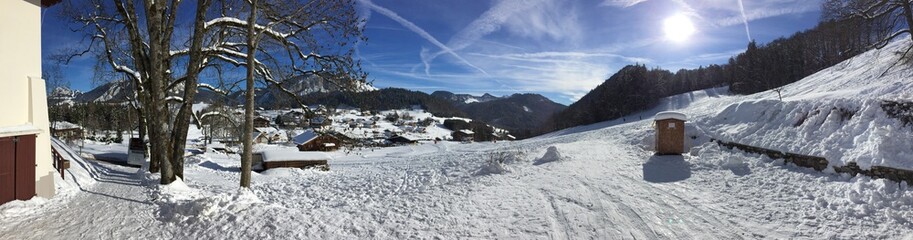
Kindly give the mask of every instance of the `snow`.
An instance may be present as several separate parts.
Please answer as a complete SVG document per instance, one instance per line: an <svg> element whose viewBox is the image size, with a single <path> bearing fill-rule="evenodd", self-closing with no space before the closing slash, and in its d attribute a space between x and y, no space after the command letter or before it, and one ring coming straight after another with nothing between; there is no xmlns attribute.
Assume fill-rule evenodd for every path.
<svg viewBox="0 0 913 240"><path fill-rule="evenodd" d="M264 162L291 161L297 161L320 160L331 160L332 158L327 154L323 152L301 152L297 151L277 150L268 150L261 152L262 156Z"/></svg>
<svg viewBox="0 0 913 240"><path fill-rule="evenodd" d="M76 124L70 122L64 121L54 121L50 123L50 127L54 129L82 129L82 127Z"/></svg>
<svg viewBox="0 0 913 240"><path fill-rule="evenodd" d="M6 126L0 127L0 137L15 136L23 135L36 134L41 132L41 130L31 124L21 124L23 125L18 125Z"/></svg>
<svg viewBox="0 0 913 240"><path fill-rule="evenodd" d="M655 115L654 118L656 120L661 120L674 119L683 121L687 121L687 116L684 114L679 112L671 111L663 111L665 112L660 112Z"/></svg>
<svg viewBox="0 0 913 240"><path fill-rule="evenodd" d="M900 239L913 237L913 190L907 183L815 171L754 154L728 149L707 141L710 137L827 156L828 160L899 166L908 165L909 127L885 116L878 106L879 99L909 99L911 66L898 66L879 78L900 46L894 44L885 49L867 53L783 88L785 97L781 102L770 91L748 96L728 96L725 88L702 90L666 98L655 108L620 119L568 129L530 139L492 143L467 143L445 142L323 153L330 158L330 171L276 169L252 174L251 189L238 189L240 160L239 155L207 152L189 155L185 163L185 180L159 187L156 174L137 173L137 169L81 159L71 150L64 151L75 161L65 181L79 184L62 197L15 202L0 206L0 237L12 239L166 239L340 239L613 239ZM662 111L677 111L690 116L686 128L688 152L679 156L654 156L652 117ZM293 147L257 144L257 151L275 152L285 160L298 153ZM86 142L85 149L103 153L125 152L125 145ZM845 120L834 108L855 109L853 117ZM801 116L814 111L801 124L795 126ZM872 67L871 74L858 73Z"/></svg>
<svg viewBox="0 0 913 240"><path fill-rule="evenodd" d="M539 165L551 162L553 162L561 160L561 155L556 146L549 146L547 149L545 154L540 158L535 161L534 165Z"/></svg>

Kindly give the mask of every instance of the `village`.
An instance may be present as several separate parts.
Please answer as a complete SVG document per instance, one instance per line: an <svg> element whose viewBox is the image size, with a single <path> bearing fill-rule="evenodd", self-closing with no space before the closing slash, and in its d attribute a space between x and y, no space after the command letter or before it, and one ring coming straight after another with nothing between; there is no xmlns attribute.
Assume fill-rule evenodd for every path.
<svg viewBox="0 0 913 240"><path fill-rule="evenodd" d="M471 119L455 117L437 117L417 106L407 109L380 111L365 111L351 107L328 108L321 104L307 109L256 110L252 142L261 150L254 153L254 169L260 171L279 165L263 163L264 152L271 152L266 156L275 156L277 152L283 152L287 162L298 162L298 165L280 165L284 167L310 167L317 164L324 169L328 168L327 162L331 157L325 154L313 154L321 152L338 152L348 154L356 150L419 144L437 144L443 141L469 143L477 140L494 142L516 140L508 131L486 125L472 129ZM119 132L108 129L86 129L78 124L65 121L51 121L50 128L53 136L87 151L81 155L87 158L138 167L143 165L147 158L145 141L140 141L138 131ZM197 112L188 137L187 149L196 149L202 152L211 150L228 154L239 154L242 135L238 123L242 122L243 110L201 103L193 106ZM482 133L489 132L487 136L476 137L476 132ZM113 147L123 153L112 152ZM296 151L300 154L288 154Z"/></svg>

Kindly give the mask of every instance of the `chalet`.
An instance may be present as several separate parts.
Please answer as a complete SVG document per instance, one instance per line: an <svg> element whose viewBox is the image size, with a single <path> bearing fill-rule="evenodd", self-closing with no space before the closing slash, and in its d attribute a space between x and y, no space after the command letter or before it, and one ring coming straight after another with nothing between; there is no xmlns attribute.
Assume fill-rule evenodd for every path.
<svg viewBox="0 0 913 240"><path fill-rule="evenodd" d="M252 135L252 142L255 144L267 144L271 143L270 141L269 134L254 131Z"/></svg>
<svg viewBox="0 0 913 240"><path fill-rule="evenodd" d="M0 110L0 204L16 200L28 200L37 195L44 198L52 198L55 193L53 158L51 146L45 80L42 79L41 50L41 7L52 5L60 1L20 0L0 0L0 28L4 34L0 41L0 90L0 94L4 99L3 106Z"/></svg>
<svg viewBox="0 0 913 240"><path fill-rule="evenodd" d="M254 129L254 135L261 135L267 141L264 143L271 143L288 142L288 137L285 131L280 130L274 127L258 127ZM255 141L259 138L254 137ZM265 142L261 142L259 143L263 143Z"/></svg>
<svg viewBox="0 0 913 240"><path fill-rule="evenodd" d="M474 132L470 130L464 129L462 130L454 131L451 136L452 136L453 140L458 141L469 142L473 141Z"/></svg>
<svg viewBox="0 0 913 240"><path fill-rule="evenodd" d="M310 126L312 127L316 127L318 128L332 125L332 120L329 119L323 116L317 116L315 117L310 119Z"/></svg>
<svg viewBox="0 0 913 240"><path fill-rule="evenodd" d="M271 120L268 118L262 116L258 116L253 119L253 124L255 128L268 127L270 127L271 123Z"/></svg>
<svg viewBox="0 0 913 240"><path fill-rule="evenodd" d="M262 171L274 168L315 168L326 171L329 170L328 161L333 159L325 153L319 152L299 152L283 150L267 150L269 151L255 152L252 157L252 169L258 171Z"/></svg>
<svg viewBox="0 0 913 240"><path fill-rule="evenodd" d="M50 123L50 129L51 135L61 139L75 139L83 137L83 128L76 124L64 121L55 121Z"/></svg>
<svg viewBox="0 0 913 240"><path fill-rule="evenodd" d="M417 143L417 141L407 137L399 135L395 135L385 140L390 144L396 145L413 144Z"/></svg>
<svg viewBox="0 0 913 240"><path fill-rule="evenodd" d="M305 115L302 111L293 110L280 115L277 118L277 125L285 126L289 127L290 126L302 126L302 124L307 125L307 121L304 121ZM281 124L278 123L281 122Z"/></svg>
<svg viewBox="0 0 913 240"><path fill-rule="evenodd" d="M293 143L298 147L299 151L333 151L338 150L342 142L337 138L333 136L329 135L323 135L318 133L311 129L310 129L293 138Z"/></svg>

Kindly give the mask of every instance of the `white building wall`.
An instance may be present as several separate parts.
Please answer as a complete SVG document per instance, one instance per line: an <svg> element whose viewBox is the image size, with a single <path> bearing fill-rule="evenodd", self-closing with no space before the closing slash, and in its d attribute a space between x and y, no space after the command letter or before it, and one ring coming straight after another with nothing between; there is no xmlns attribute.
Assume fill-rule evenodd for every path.
<svg viewBox="0 0 913 240"><path fill-rule="evenodd" d="M54 172L50 149L48 113L45 87L45 83L41 76L41 13L40 0L2 0L0 4L0 97L2 97L2 108L0 108L0 135L4 134L2 129L23 129L15 126L29 126L37 131L38 135L36 142L36 193L42 197L52 197L54 193L53 176Z"/></svg>

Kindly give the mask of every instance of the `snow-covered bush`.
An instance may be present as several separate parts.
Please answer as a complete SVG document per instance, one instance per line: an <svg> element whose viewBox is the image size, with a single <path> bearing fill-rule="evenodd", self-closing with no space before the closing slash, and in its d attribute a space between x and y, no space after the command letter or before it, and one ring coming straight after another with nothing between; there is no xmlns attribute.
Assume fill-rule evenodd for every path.
<svg viewBox="0 0 913 240"><path fill-rule="evenodd" d="M522 161L523 160L524 152L520 150L505 150L503 151L494 151L489 153L486 160L481 167L479 171L476 172L476 175L481 175L500 174L510 172L510 169L507 165Z"/></svg>

